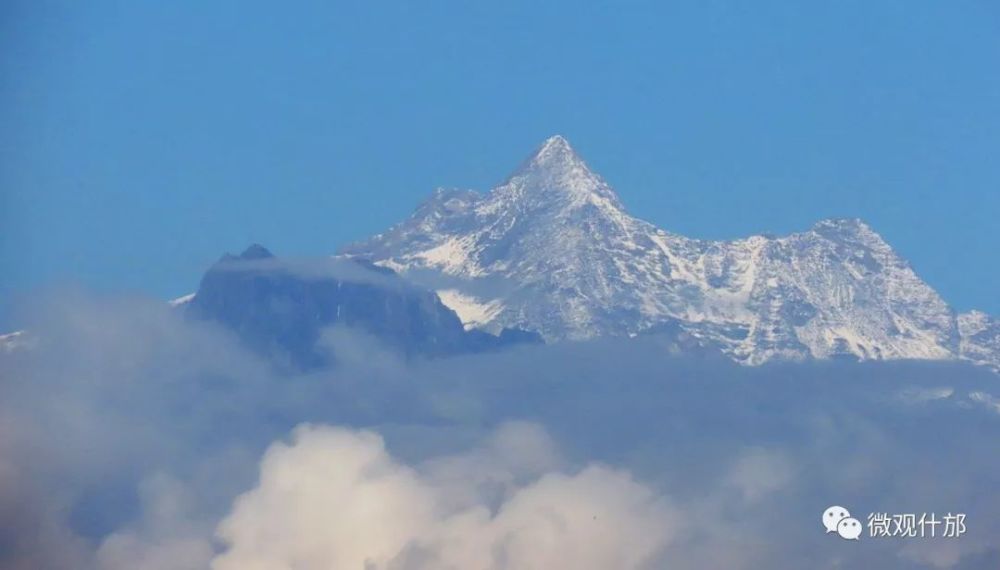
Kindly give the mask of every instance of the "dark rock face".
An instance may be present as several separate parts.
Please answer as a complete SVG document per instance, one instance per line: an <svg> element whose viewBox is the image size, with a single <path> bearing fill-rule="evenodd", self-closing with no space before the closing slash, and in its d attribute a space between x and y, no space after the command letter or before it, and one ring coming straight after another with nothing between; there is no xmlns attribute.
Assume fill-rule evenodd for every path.
<svg viewBox="0 0 1000 570"><path fill-rule="evenodd" d="M187 315L193 318L215 321L234 331L247 346L282 365L298 369L316 368L333 362L329 353L318 345L323 328L340 325L364 331L407 356L419 355L433 357L489 350L526 342L541 342L537 334L508 330L498 337L477 331L467 332L454 312L444 306L435 294L411 285L390 270L357 260L333 259L307 264L281 261L262 246L253 245L239 256L226 255L206 273L194 298L186 308Z"/></svg>

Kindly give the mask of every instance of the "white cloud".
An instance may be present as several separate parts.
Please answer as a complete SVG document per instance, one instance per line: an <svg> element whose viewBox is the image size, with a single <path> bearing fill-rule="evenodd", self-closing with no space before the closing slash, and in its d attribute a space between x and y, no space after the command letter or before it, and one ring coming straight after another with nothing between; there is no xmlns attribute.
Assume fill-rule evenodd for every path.
<svg viewBox="0 0 1000 570"><path fill-rule="evenodd" d="M594 464L574 473L551 472L535 477L536 472L552 466L548 436L536 426L514 424L502 427L483 447L461 456L439 459L417 467L406 466L389 455L381 437L373 432L305 425L295 429L292 444L276 443L263 457L259 486L238 498L232 512L219 526L218 536L228 547L212 562L214 570L333 569L425 570L447 568L478 570L642 569L669 543L679 519L663 499L622 471ZM498 493L486 489L498 479L502 488Z"/></svg>

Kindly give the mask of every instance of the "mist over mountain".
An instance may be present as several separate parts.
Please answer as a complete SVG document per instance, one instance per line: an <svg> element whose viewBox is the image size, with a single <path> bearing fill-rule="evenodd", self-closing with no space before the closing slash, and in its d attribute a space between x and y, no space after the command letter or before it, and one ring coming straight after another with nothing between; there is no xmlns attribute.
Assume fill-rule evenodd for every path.
<svg viewBox="0 0 1000 570"><path fill-rule="evenodd" d="M694 240L656 227L628 214L612 187L588 167L561 135L546 140L506 181L485 194L466 190L437 190L409 219L366 241L344 247L340 252L391 268L412 281L437 290L443 301L470 327L496 331L508 326L540 332L547 341L634 335L672 324L707 346L715 347L741 363L848 357L861 360L908 359L966 359L994 367L1000 366L1000 328L992 317L980 312L957 315L870 226L857 219L824 219L805 231L781 237L759 235L731 241Z"/></svg>

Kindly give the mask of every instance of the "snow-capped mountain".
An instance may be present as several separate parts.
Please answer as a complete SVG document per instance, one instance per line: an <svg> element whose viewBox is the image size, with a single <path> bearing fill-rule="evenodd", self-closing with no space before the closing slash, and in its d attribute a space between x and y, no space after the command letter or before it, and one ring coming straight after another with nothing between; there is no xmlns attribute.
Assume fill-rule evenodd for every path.
<svg viewBox="0 0 1000 570"><path fill-rule="evenodd" d="M438 292L443 302L455 310L467 327L495 331L508 327L537 331L548 340L581 339L610 335L636 335L671 325L745 363L756 364L771 360L849 356L864 359L946 359L960 357L995 366L1000 362L1000 325L981 312L958 316L875 231L857 219L823 220L804 232L782 237L753 236L733 241L698 240L667 232L628 214L612 188L586 165L563 137L550 137L509 179L486 194L463 190L437 190L409 219L364 242L347 246L342 253L372 260Z"/></svg>

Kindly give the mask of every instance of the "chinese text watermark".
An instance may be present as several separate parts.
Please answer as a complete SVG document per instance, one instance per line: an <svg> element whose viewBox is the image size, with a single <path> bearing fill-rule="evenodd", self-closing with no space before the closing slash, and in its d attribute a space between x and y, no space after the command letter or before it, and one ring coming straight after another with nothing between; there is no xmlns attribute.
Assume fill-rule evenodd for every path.
<svg viewBox="0 0 1000 570"><path fill-rule="evenodd" d="M939 517L936 513L913 513L893 514L886 512L874 512L867 515L867 537L875 538L957 538L966 533L966 515L962 513L947 513ZM827 533L835 533L845 540L858 540L864 533L865 525L859 519L852 517L848 509L838 506L831 506L825 510L822 516L822 523Z"/></svg>

